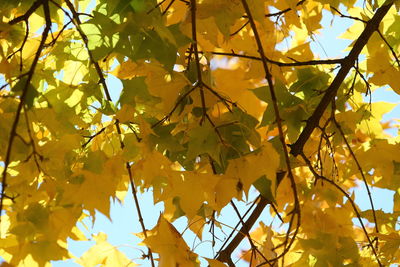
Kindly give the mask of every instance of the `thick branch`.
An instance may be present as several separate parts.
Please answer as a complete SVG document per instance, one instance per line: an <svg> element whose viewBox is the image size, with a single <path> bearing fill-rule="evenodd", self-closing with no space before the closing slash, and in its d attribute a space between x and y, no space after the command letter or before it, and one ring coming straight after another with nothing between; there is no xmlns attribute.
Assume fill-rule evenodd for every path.
<svg viewBox="0 0 400 267"><path fill-rule="evenodd" d="M301 133L297 141L291 145L290 144L291 149L290 153L295 156L300 155L305 144L313 131L318 125L319 121L329 104L334 98L340 86L354 64L359 55L371 36L378 28L380 23L393 4L392 2L391 2L382 6L377 10L372 19L368 21L365 28L355 43L348 56L344 60L338 73L330 85L327 89L325 94L314 112L308 120L305 127Z"/></svg>
<svg viewBox="0 0 400 267"><path fill-rule="evenodd" d="M229 266L235 266L232 261L231 259L231 255L233 251L234 251L244 238L248 232L252 227L259 217L266 206L268 203L269 205L269 200L261 196L259 201L256 207L253 211L250 216L246 221L233 239L229 243L226 248L222 250L219 254L217 258L220 261L225 262L229 264Z"/></svg>
<svg viewBox="0 0 400 267"><path fill-rule="evenodd" d="M260 199L256 207L253 211L250 216L243 225L232 240L228 243L227 247L220 251L217 258L220 261L226 262L230 266L234 266L230 256L237 247L242 241L245 237L247 232L251 229L261 214L264 209L268 204L273 204L269 200L260 195L259 197ZM287 172L281 171L276 173L276 182L277 188L285 176ZM280 216L274 208L279 218Z"/></svg>
<svg viewBox="0 0 400 267"><path fill-rule="evenodd" d="M33 13L34 12L43 4L44 0L36 0L32 5L24 14L20 16L15 18L8 22L8 24L13 25L18 23L22 21L26 21Z"/></svg>

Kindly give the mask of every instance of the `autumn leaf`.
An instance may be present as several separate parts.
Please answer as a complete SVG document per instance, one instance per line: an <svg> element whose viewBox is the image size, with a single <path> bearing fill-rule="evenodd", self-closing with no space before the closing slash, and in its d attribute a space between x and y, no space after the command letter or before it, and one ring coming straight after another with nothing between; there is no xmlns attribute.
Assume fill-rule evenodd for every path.
<svg viewBox="0 0 400 267"><path fill-rule="evenodd" d="M400 264L398 219L400 210L400 175L398 101L395 97L400 94L399 56L400 38L399 1L367 0L362 5L356 0L136 0L22 1L2 0L0 5L0 244L1 266L48 266L73 260L83 266L233 266L392 266ZM93 233L104 216L113 226L120 222L130 222L128 233L137 232L136 241L124 245L124 254L108 242L126 234L119 226L115 231ZM79 259L72 254L88 238L93 244ZM116 203L130 205L122 218L115 216Z"/></svg>
<svg viewBox="0 0 400 267"><path fill-rule="evenodd" d="M184 241L179 233L172 224L170 224L167 220L160 216L157 225L150 231L149 236L143 240L143 243L150 247L154 252L159 254L159 266L161 267L181 265L188 266L199 266L197 259L197 254L191 252L189 248Z"/></svg>

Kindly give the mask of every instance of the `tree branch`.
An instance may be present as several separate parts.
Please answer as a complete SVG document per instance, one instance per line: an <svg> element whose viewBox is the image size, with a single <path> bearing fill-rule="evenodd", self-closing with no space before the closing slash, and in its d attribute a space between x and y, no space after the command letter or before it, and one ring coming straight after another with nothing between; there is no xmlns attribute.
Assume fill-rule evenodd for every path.
<svg viewBox="0 0 400 267"><path fill-rule="evenodd" d="M15 18L8 22L9 25L13 25L18 23L22 21L26 21L33 13L34 12L44 3L42 2L48 1L46 0L36 0L32 5L25 13L25 14Z"/></svg>
<svg viewBox="0 0 400 267"><path fill-rule="evenodd" d="M272 60L266 57L264 57L265 61L272 64L282 67L302 66L317 65L327 65L338 64L342 64L345 58L333 59L310 60L308 61L296 61L292 63L288 63ZM259 57L247 55L234 53L220 52L208 52L214 55L221 55L235 57L249 59L261 61L263 60Z"/></svg>
<svg viewBox="0 0 400 267"><path fill-rule="evenodd" d="M7 173L8 169L11 159L11 155L13 143L16 136L16 132L21 113L23 108L25 104L25 100L27 95L29 86L33 76L38 62L45 45L46 40L51 27L51 21L50 12L47 0L41 0L34 3L36 5L34 9L31 8L27 11L32 10L30 14L34 12L40 5L43 5L44 14L46 23L41 38L41 40L29 71L27 75L27 78L20 97L20 101L17 108L15 118L12 125L9 137L4 163L4 169L2 175L2 184L0 200L0 213L2 212L4 203L5 193L7 186ZM0 217L0 224L1 222L1 215Z"/></svg>
<svg viewBox="0 0 400 267"><path fill-rule="evenodd" d="M371 36L378 28L380 23L393 4L393 1L378 8L372 19L368 21L365 28L355 43L349 54L343 61L340 69L338 73L327 90L314 112L308 120L305 127L296 142L290 145L291 149L290 153L295 156L300 155L303 150L303 148L313 131L318 125L319 121L329 104L334 98L340 86L354 64L359 55Z"/></svg>
<svg viewBox="0 0 400 267"><path fill-rule="evenodd" d="M265 54L261 40L256 27L255 22L252 16L250 9L246 0L241 0L242 4L249 18L250 23L252 28L257 45L260 56L262 60L264 71L272 101L278 130L279 134L279 138L281 143L286 165L288 176L290 180L292 190L294 199L294 207L291 213L292 215L286 235L285 241L283 242L284 248L283 252L275 258L270 261L274 261L284 256L289 250L295 239L297 234L300 227L301 219L301 214L298 196L297 192L296 185L293 174L291 169L291 165L288 151L285 139L285 135L283 131L282 120L278 106L278 101L275 93L274 84L272 80L272 76L268 67ZM289 242L289 236L292 229L293 224L295 215L297 218L296 227L292 238Z"/></svg>
<svg viewBox="0 0 400 267"><path fill-rule="evenodd" d="M94 58L88 44L88 38L80 27L81 23L79 16L73 5L69 0L65 0L68 7L73 15L73 19L71 18L75 25L84 43L89 55L90 61L95 67L95 68L100 80L99 82L102 84L105 96L108 101L112 101L111 96L102 71L98 63ZM128 173L130 184L132 189L132 193L137 211L140 224L142 229L143 234L147 239L147 233L137 195L136 187L134 183L130 162L125 162L125 167ZM123 149L125 145L122 139L122 133L118 119L117 118L115 125L118 135L120 144L120 148ZM148 257L150 258L151 266L154 267L155 265L151 249L148 246ZM52 2L56 4L53 0ZM67 13L70 18L68 13Z"/></svg>
<svg viewBox="0 0 400 267"><path fill-rule="evenodd" d="M220 252L217 258L217 260L227 263L230 267L235 266L232 261L231 256L231 255L244 238L249 229L251 229L254 224L257 220L266 206L269 202L270 201L260 195L260 200L248 219L245 221L241 228L233 239L229 243L226 248L221 251Z"/></svg>

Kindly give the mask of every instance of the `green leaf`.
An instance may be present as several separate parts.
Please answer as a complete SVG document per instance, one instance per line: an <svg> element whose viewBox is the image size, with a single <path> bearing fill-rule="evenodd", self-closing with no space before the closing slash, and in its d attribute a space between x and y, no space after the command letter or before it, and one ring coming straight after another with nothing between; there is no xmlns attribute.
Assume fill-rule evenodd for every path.
<svg viewBox="0 0 400 267"><path fill-rule="evenodd" d="M105 99L102 99L101 108L99 109L103 114L108 115L112 115L116 113L116 109L113 103L112 102Z"/></svg>
<svg viewBox="0 0 400 267"><path fill-rule="evenodd" d="M189 131L189 135L190 139L188 145L187 160L191 160L198 156L203 154L207 154L212 157L215 161L220 162L220 149L218 137L213 127L208 123L204 123L203 125L192 129Z"/></svg>
<svg viewBox="0 0 400 267"><path fill-rule="evenodd" d="M326 73L321 71L316 68L306 68L304 69L299 69L297 72L298 81L293 84L290 88L290 92L303 92L305 99L309 100L311 97L319 95L327 86L330 76Z"/></svg>
<svg viewBox="0 0 400 267"><path fill-rule="evenodd" d="M39 229L46 227L48 221L49 215L49 210L38 203L32 203L26 210L24 215L25 215L26 220L32 223Z"/></svg>
<svg viewBox="0 0 400 267"><path fill-rule="evenodd" d="M92 152L89 152L87 157L85 160L83 168L86 170L99 174L103 172L103 170L104 164L107 158L106 157L105 153L101 151L96 151Z"/></svg>
<svg viewBox="0 0 400 267"><path fill-rule="evenodd" d="M256 97L263 101L267 103L270 102L269 89L269 87L267 86L263 86L253 89L248 89L251 91L256 95Z"/></svg>
<svg viewBox="0 0 400 267"><path fill-rule="evenodd" d="M142 34L143 41L132 59L134 60L141 59L153 58L157 60L164 65L167 70L172 71L177 57L177 50L175 46L167 41L163 40L155 31L150 30Z"/></svg>
<svg viewBox="0 0 400 267"><path fill-rule="evenodd" d="M264 175L263 175L253 183L253 186L259 191L262 196L270 201L275 203L275 200L273 196L271 188L272 186L272 182Z"/></svg>
<svg viewBox="0 0 400 267"><path fill-rule="evenodd" d="M145 82L145 77L135 77L129 80L122 80L123 88L120 97L118 101L121 106L125 104L129 104L135 107L137 103L147 102L151 100L155 99L155 97L151 96L147 90L147 86Z"/></svg>
<svg viewBox="0 0 400 267"><path fill-rule="evenodd" d="M27 78L22 78L13 86L11 90L19 95L22 95L23 91L26 90L27 90L25 97L25 101L24 102L28 109L32 108L33 106L34 99L39 95L36 89L31 83L27 84Z"/></svg>

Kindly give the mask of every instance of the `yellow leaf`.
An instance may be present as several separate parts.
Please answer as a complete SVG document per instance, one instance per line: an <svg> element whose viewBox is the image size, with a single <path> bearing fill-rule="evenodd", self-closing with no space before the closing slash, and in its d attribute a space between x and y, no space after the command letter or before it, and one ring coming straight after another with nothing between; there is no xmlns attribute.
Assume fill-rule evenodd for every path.
<svg viewBox="0 0 400 267"><path fill-rule="evenodd" d="M116 113L116 119L120 120L119 121L119 122L124 123L131 121L133 121L134 116L135 112L135 110L131 105L125 104L124 104L120 110Z"/></svg>
<svg viewBox="0 0 400 267"><path fill-rule="evenodd" d="M236 179L226 176L220 180L217 184L215 188L215 205L214 209L218 211L219 211L223 208L230 202L232 198L236 198L241 199L242 193L241 189L239 185L239 181Z"/></svg>
<svg viewBox="0 0 400 267"><path fill-rule="evenodd" d="M207 261L210 267L225 267L228 266L223 263L215 259L205 258Z"/></svg>
<svg viewBox="0 0 400 267"><path fill-rule="evenodd" d="M216 89L222 96L229 97L229 99L236 103L251 115L257 118L261 115L264 108L265 108L261 102L249 89L252 89L253 86L250 81L244 78L245 72L239 68L234 70L217 69L211 73L215 79ZM263 71L261 75L265 75Z"/></svg>
<svg viewBox="0 0 400 267"><path fill-rule="evenodd" d="M272 183L272 192L275 193L276 176L276 172L278 169L280 160L279 159L279 154L276 152L271 143L265 142L258 153L252 153L249 155L241 157L237 159L231 160L226 171L226 175L237 179L237 181L240 181L243 187L244 192L247 193L251 185L259 178L265 174Z"/></svg>
<svg viewBox="0 0 400 267"><path fill-rule="evenodd" d="M368 71L372 72L373 76L368 81L379 86L389 85L397 94L400 94L400 72L399 68L392 65L392 60L389 56L387 50L386 52L386 47L376 51L367 59L367 63Z"/></svg>
<svg viewBox="0 0 400 267"><path fill-rule="evenodd" d="M163 216L160 216L157 225L153 229L148 232L148 237L143 240L143 243L151 248L152 251L159 254L159 267L182 266L198 266L197 254L193 253L189 248L179 233L172 224L167 221Z"/></svg>
<svg viewBox="0 0 400 267"><path fill-rule="evenodd" d="M126 266L128 267L139 266L130 260L121 252L114 246L107 242L107 235L101 232L97 235L94 235L93 238L96 242L96 244L83 254L80 258L75 261L82 266L88 267L103 266L105 267L110 266Z"/></svg>
<svg viewBox="0 0 400 267"><path fill-rule="evenodd" d="M203 217L196 215L188 222L189 228L201 241L202 239L202 237L203 229L206 223L205 219Z"/></svg>
<svg viewBox="0 0 400 267"><path fill-rule="evenodd" d="M208 202L210 205L214 205L215 195L215 187L218 182L221 178L218 176L204 173L190 172L183 172L179 175L170 176L170 180L171 184L167 187L166 191L169 197L173 197L177 196L180 200L180 206L185 213L188 219L193 219L197 217L196 215L201 206L204 202Z"/></svg>

